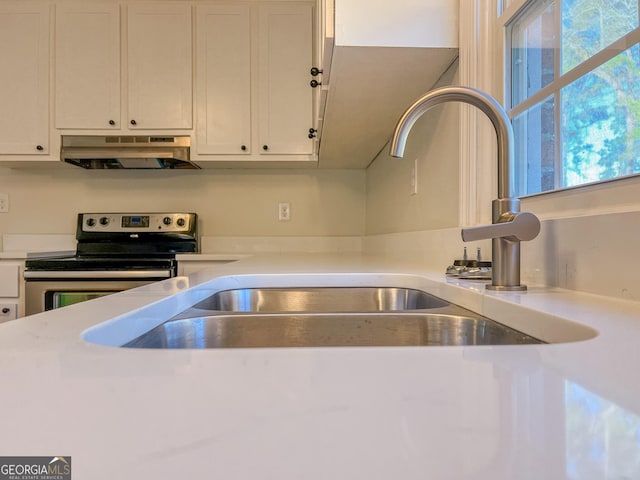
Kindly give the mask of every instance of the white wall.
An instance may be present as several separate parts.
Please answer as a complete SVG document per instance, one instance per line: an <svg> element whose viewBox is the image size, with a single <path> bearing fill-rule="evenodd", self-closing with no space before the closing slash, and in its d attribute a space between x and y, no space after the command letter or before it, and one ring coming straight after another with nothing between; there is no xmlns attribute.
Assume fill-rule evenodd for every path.
<svg viewBox="0 0 640 480"><path fill-rule="evenodd" d="M491 242L487 241L465 244L460 238L459 199L459 156L460 126L456 106L450 105L439 111L432 109L420 119L410 136L405 159L391 159L384 150L367 170L367 219L363 250L368 253L407 259L442 273L455 258L459 258L465 245L473 258L477 247L481 247L484 258L490 258ZM640 261L640 200L638 196L640 176L617 181L551 193L522 199L522 210L535 212L542 221L541 233L535 240L522 243L522 282L531 286L558 287L631 300L640 301L640 286L634 268ZM415 157L419 158L419 194L413 197L408 195L411 166ZM486 171L477 171L476 183L480 197L489 197L492 182L486 181ZM481 211L491 212L490 200L476 202ZM489 173L494 176L494 161L479 165L491 165ZM495 142L493 132L489 132L491 142ZM458 81L455 75L451 83Z"/></svg>
<svg viewBox="0 0 640 480"><path fill-rule="evenodd" d="M435 108L418 120L409 136L404 158L393 158L388 155L388 144L367 171L367 213L366 232L371 234L444 228L458 225L458 191L459 163L458 159L459 129L458 130L459 108L456 104ZM411 176L416 158L418 160L417 177L417 194L410 195Z"/></svg>
<svg viewBox="0 0 640 480"><path fill-rule="evenodd" d="M409 47L458 47L458 19L459 5L458 0L340 0L335 6L335 45Z"/></svg>
<svg viewBox="0 0 640 480"><path fill-rule="evenodd" d="M274 170L127 171L88 171L72 168L44 171L34 169L24 170L0 168L0 192L9 194L10 213L0 213L0 234L44 233L75 234L76 213L92 211L186 211L199 213L202 234L208 236L356 236L364 234L365 202L365 171L309 170L278 171ZM277 218L277 206L279 202L291 202L292 221L280 222Z"/></svg>
<svg viewBox="0 0 640 480"><path fill-rule="evenodd" d="M460 104L450 104L433 108L423 115L415 124L408 138L404 157L400 159L388 156L388 143L367 170L366 231L368 235L399 232L440 229L459 225L459 182ZM436 86L449 85L457 82L457 62L444 74ZM417 178L417 194L410 195L411 175L415 159L418 159Z"/></svg>

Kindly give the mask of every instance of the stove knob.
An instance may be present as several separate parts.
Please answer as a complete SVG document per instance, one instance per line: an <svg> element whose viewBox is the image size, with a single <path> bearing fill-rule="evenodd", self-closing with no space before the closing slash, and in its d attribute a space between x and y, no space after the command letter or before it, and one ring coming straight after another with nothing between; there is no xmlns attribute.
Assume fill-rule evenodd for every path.
<svg viewBox="0 0 640 480"><path fill-rule="evenodd" d="M169 216L163 218L163 224L168 226L169 225L173 222L172 221L171 217L167 217Z"/></svg>
<svg viewBox="0 0 640 480"><path fill-rule="evenodd" d="M99 221L101 225L105 226L108 225L109 221L110 220L106 217L101 217Z"/></svg>
<svg viewBox="0 0 640 480"><path fill-rule="evenodd" d="M94 218L88 218L86 222L87 226L92 227L96 224L94 223L96 223Z"/></svg>
<svg viewBox="0 0 640 480"><path fill-rule="evenodd" d="M177 224L179 227L183 227L185 225L185 221L184 218L178 218L177 223Z"/></svg>

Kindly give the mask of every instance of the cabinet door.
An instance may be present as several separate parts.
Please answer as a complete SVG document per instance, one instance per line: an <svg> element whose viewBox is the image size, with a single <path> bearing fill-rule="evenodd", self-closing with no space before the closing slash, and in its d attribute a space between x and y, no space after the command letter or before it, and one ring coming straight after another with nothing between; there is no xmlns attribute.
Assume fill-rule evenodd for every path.
<svg viewBox="0 0 640 480"><path fill-rule="evenodd" d="M24 280L21 273L24 269L24 262L17 262L10 260L0 260L0 323L17 318L18 314L23 312L24 300Z"/></svg>
<svg viewBox="0 0 640 480"><path fill-rule="evenodd" d="M49 150L49 5L44 3L10 2L2 1L0 8L0 154L47 154Z"/></svg>
<svg viewBox="0 0 640 480"><path fill-rule="evenodd" d="M312 7L308 5L266 5L260 7L259 24L259 147L262 154L312 154L313 143L309 136L309 130L313 125L312 113L313 93L309 84L313 57L313 42Z"/></svg>
<svg viewBox="0 0 640 480"><path fill-rule="evenodd" d="M186 129L192 127L192 45L191 6L187 4L159 3L128 4L127 72L128 78L128 128L155 129Z"/></svg>
<svg viewBox="0 0 640 480"><path fill-rule="evenodd" d="M56 6L55 36L55 128L99 129L104 128L120 128L120 17L118 5L103 3L84 2L73 4L61 4Z"/></svg>
<svg viewBox="0 0 640 480"><path fill-rule="evenodd" d="M235 6L209 5L197 7L197 32L196 47L197 151L201 154L251 154L251 22L250 11L247 5Z"/></svg>

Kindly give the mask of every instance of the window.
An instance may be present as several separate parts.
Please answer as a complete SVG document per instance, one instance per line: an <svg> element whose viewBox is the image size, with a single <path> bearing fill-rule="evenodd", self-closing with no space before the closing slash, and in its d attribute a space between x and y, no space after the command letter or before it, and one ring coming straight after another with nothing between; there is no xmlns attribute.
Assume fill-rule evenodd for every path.
<svg viewBox="0 0 640 480"><path fill-rule="evenodd" d="M525 6L507 23L509 112L514 127L516 160L516 193L520 196L640 174L640 0L532 0L523 2Z"/></svg>

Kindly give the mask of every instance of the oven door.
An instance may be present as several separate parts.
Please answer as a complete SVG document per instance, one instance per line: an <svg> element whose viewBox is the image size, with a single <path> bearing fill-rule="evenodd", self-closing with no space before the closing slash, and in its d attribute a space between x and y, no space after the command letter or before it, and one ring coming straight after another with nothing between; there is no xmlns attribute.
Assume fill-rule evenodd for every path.
<svg viewBox="0 0 640 480"><path fill-rule="evenodd" d="M144 285L157 281L159 279L133 280L127 279L101 280L74 280L42 279L40 280L27 280L25 290L25 314L30 315L62 307Z"/></svg>

